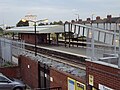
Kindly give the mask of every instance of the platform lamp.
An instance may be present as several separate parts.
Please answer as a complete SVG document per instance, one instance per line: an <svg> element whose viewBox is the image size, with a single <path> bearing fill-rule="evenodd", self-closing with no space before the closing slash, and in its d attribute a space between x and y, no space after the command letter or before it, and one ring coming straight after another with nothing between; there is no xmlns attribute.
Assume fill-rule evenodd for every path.
<svg viewBox="0 0 120 90"><path fill-rule="evenodd" d="M80 18L79 14L74 14L77 15L77 18L79 22L79 16Z"/></svg>
<svg viewBox="0 0 120 90"><path fill-rule="evenodd" d="M30 21L28 22L33 22L34 23L34 27L35 39L35 56L37 56L37 48L36 35L36 25L37 27L36 23L41 22L48 22L48 19L36 20L38 21L34 20L36 21L32 20L22 19L23 22Z"/></svg>

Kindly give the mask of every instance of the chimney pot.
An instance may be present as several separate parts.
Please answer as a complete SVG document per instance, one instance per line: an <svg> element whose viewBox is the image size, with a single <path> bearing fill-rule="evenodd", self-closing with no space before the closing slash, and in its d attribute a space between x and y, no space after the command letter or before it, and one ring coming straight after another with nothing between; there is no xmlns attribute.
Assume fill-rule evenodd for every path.
<svg viewBox="0 0 120 90"><path fill-rule="evenodd" d="M100 20L100 16L98 16L97 15L96 20Z"/></svg>
<svg viewBox="0 0 120 90"><path fill-rule="evenodd" d="M87 21L90 21L92 19L88 18L87 17Z"/></svg>

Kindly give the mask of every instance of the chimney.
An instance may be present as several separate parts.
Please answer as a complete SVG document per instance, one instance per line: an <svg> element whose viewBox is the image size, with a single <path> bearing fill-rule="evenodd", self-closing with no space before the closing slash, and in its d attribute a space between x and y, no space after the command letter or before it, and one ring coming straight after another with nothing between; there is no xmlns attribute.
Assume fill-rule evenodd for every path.
<svg viewBox="0 0 120 90"><path fill-rule="evenodd" d="M107 19L111 19L112 17L112 15L107 15Z"/></svg>
<svg viewBox="0 0 120 90"><path fill-rule="evenodd" d="M81 20L83 19L79 19L79 22L83 21Z"/></svg>
<svg viewBox="0 0 120 90"><path fill-rule="evenodd" d="M89 18L87 18L87 21L91 21L91 19Z"/></svg>
<svg viewBox="0 0 120 90"><path fill-rule="evenodd" d="M98 16L97 15L96 20L100 20L100 16Z"/></svg>

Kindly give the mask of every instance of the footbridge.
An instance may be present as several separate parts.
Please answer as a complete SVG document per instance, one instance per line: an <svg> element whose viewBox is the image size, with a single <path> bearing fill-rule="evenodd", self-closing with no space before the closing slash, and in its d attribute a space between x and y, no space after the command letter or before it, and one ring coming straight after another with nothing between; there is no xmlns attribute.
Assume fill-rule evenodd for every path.
<svg viewBox="0 0 120 90"><path fill-rule="evenodd" d="M90 26L81 24L73 23L66 23L64 24L65 40L65 47L70 47L74 46L86 48L87 52L86 50L86 55L91 57L91 56L97 59L102 57L107 54L112 54L117 55L118 51L119 43L119 33L116 32L116 28L115 27L114 31L102 29L94 27L92 24Z"/></svg>

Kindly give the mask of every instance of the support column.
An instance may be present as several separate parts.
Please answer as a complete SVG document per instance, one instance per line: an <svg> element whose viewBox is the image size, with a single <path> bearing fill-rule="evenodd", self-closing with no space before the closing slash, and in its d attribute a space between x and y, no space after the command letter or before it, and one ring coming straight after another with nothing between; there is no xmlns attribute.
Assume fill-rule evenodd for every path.
<svg viewBox="0 0 120 90"><path fill-rule="evenodd" d="M85 27L83 27L83 37L84 35Z"/></svg>
<svg viewBox="0 0 120 90"><path fill-rule="evenodd" d="M98 31L98 42L100 39L100 31Z"/></svg>
<svg viewBox="0 0 120 90"><path fill-rule="evenodd" d="M57 39L57 45L59 45L59 33L56 33Z"/></svg>
<svg viewBox="0 0 120 90"><path fill-rule="evenodd" d="M70 22L69 24L69 28L68 26L69 32L69 48L70 46Z"/></svg>
<svg viewBox="0 0 120 90"><path fill-rule="evenodd" d="M105 23L103 23L103 26L105 30Z"/></svg>
<svg viewBox="0 0 120 90"><path fill-rule="evenodd" d="M18 40L20 40L20 33L18 33Z"/></svg>
<svg viewBox="0 0 120 90"><path fill-rule="evenodd" d="M80 25L78 29L77 41L77 48L78 46L78 40L80 32Z"/></svg>
<svg viewBox="0 0 120 90"><path fill-rule="evenodd" d="M120 24L119 27L119 57L118 66L120 69Z"/></svg>
<svg viewBox="0 0 120 90"><path fill-rule="evenodd" d="M111 29L111 22L110 24L110 31Z"/></svg>
<svg viewBox="0 0 120 90"><path fill-rule="evenodd" d="M48 88L46 86L46 74L47 76L46 69L46 64L44 64L44 88Z"/></svg>
<svg viewBox="0 0 120 90"><path fill-rule="evenodd" d="M50 37L50 32L48 35L48 40L49 46L51 44Z"/></svg>
<svg viewBox="0 0 120 90"><path fill-rule="evenodd" d="M65 48L66 46L66 33L65 29L67 28L65 28L66 22L64 25L64 35L65 39L64 44L65 42Z"/></svg>
<svg viewBox="0 0 120 90"><path fill-rule="evenodd" d="M97 22L97 27L98 29L99 25Z"/></svg>
<svg viewBox="0 0 120 90"><path fill-rule="evenodd" d="M104 39L104 44L106 41L106 34L105 32Z"/></svg>
<svg viewBox="0 0 120 90"><path fill-rule="evenodd" d="M39 60L38 63L38 88L41 88L41 65L40 67L41 64Z"/></svg>
<svg viewBox="0 0 120 90"><path fill-rule="evenodd" d="M13 41L14 39L14 31L13 33Z"/></svg>

